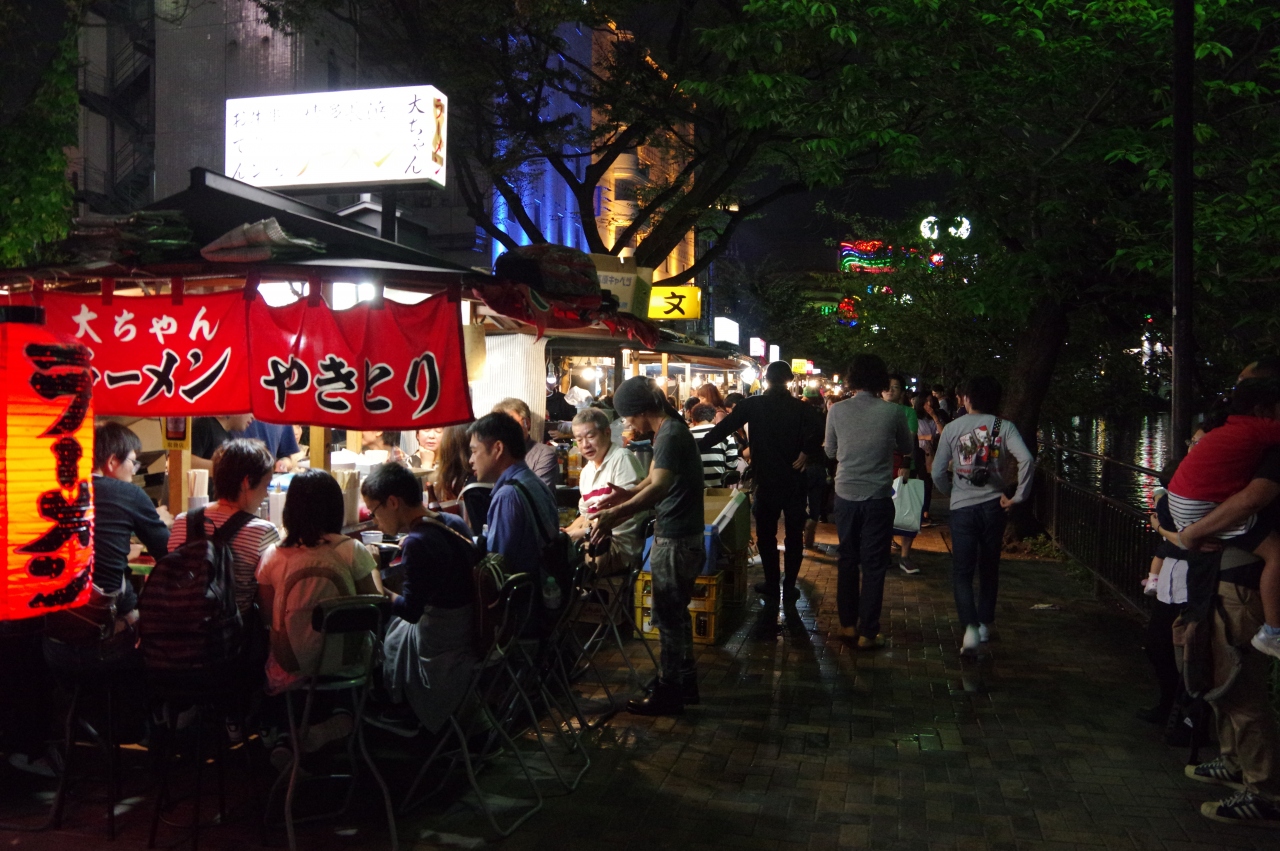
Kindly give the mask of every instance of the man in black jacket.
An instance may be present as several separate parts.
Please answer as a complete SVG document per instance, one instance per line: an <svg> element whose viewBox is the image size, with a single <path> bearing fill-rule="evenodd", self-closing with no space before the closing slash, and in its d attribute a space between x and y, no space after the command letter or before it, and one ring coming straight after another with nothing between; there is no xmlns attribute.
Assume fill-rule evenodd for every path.
<svg viewBox="0 0 1280 851"><path fill-rule="evenodd" d="M769 603L777 603L780 577L783 599L794 601L799 595L795 585L803 557L803 539L806 515L806 481L804 471L807 460L821 457L823 436L820 413L789 393L788 384L794 375L786 362L776 361L768 365L765 376L769 386L763 395L742 399L728 415L700 440L700 450L706 452L745 425L757 487L753 512L756 520L758 545L766 581L754 587ZM777 526L780 515L784 518L785 575L781 577L777 545Z"/></svg>

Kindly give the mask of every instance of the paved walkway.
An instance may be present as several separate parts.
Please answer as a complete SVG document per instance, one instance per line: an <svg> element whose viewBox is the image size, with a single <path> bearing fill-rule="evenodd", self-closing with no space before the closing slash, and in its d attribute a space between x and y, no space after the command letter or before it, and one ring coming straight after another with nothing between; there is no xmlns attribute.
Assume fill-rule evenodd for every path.
<svg viewBox="0 0 1280 851"><path fill-rule="evenodd" d="M801 601L775 617L754 601L731 620L728 638L699 652L702 702L677 719L640 719L621 713L594 735L593 765L576 792L554 798L503 845L509 849L642 851L727 848L810 851L848 847L895 851L1093 849L1280 849L1280 832L1226 827L1202 819L1197 807L1219 790L1182 777L1184 750L1163 747L1152 728L1133 719L1133 710L1152 698L1152 686L1140 645L1140 626L1108 604L1091 598L1089 584L1069 577L1061 563L1005 562L995 639L982 659L961 664L947 573L946 532L931 529L918 548L922 576L891 575L887 584L885 627L890 646L873 653L856 653L834 638L835 560L825 555L805 559ZM457 804L401 822L402 848L473 847L486 830L468 807ZM107 847L96 804L76 805L66 831L4 837L18 848ZM302 848L387 847L376 832L377 814L367 813L360 824L317 827L301 832ZM258 843L256 831L244 822L209 829L201 838L202 848L241 848ZM145 806L122 818L122 836L113 847L141 848L145 840ZM834 543L832 527L823 527L818 540Z"/></svg>

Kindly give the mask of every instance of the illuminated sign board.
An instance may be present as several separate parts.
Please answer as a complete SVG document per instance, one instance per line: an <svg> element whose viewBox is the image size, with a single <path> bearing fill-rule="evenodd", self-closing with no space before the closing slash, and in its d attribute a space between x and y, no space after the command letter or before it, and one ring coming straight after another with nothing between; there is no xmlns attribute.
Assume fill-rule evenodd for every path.
<svg viewBox="0 0 1280 851"><path fill-rule="evenodd" d="M749 340L749 356L756 358L764 358L766 355L766 343L762 338L752 337Z"/></svg>
<svg viewBox="0 0 1280 851"><path fill-rule="evenodd" d="M695 286L664 286L659 282L655 282L652 288L649 300L648 318L652 320L684 320L699 319L701 315L701 289Z"/></svg>
<svg viewBox="0 0 1280 851"><path fill-rule="evenodd" d="M779 345L769 345L769 361L772 362L781 360L780 349Z"/></svg>
<svg viewBox="0 0 1280 851"><path fill-rule="evenodd" d="M330 187L425 183L445 187L447 138L447 97L432 85L230 99L226 101L224 173L229 177L258 187L281 188Z"/></svg>
<svg viewBox="0 0 1280 851"><path fill-rule="evenodd" d="M793 374L799 375L808 373L810 362L805 359L791 359L791 367Z"/></svg>
<svg viewBox="0 0 1280 851"><path fill-rule="evenodd" d="M717 342L727 342L735 345L739 345L740 336L738 323L725 317L716 317L713 322L713 328L714 340Z"/></svg>

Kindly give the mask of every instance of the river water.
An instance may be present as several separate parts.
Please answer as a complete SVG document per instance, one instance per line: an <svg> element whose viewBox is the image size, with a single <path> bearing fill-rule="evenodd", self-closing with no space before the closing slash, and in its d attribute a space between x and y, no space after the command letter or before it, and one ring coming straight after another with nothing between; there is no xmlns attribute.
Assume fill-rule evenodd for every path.
<svg viewBox="0 0 1280 851"><path fill-rule="evenodd" d="M1055 442L1098 455L1102 455L1152 470L1161 470L1169 460L1169 414L1152 414L1118 419L1077 417L1068 424L1053 427L1045 437L1051 434ZM1065 452L1056 452L1045 445L1040 451L1045 463L1053 463L1044 455L1057 454L1059 473L1065 480L1088 487L1136 508L1146 510L1154 503L1153 491L1161 485L1155 477L1108 463L1104 474L1102 461Z"/></svg>

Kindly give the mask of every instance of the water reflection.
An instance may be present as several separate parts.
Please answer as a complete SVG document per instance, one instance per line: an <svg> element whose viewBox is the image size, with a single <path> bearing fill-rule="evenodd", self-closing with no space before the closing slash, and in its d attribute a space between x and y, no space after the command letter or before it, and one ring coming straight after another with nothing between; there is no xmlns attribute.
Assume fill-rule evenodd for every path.
<svg viewBox="0 0 1280 851"><path fill-rule="evenodd" d="M1068 426L1060 426L1050 430L1056 442L1099 455L1103 455L1153 470L1160 470L1168 461L1169 418L1167 414L1156 414L1123 420L1081 417L1073 418ZM1100 491L1106 495L1139 509L1149 509L1154 501L1153 491L1161 485L1154 476L1110 464L1105 465L1101 460L1061 452L1057 462L1058 474L1068 481ZM1043 458L1043 462L1052 467L1055 458Z"/></svg>

